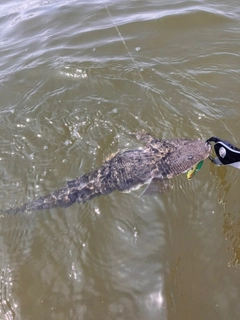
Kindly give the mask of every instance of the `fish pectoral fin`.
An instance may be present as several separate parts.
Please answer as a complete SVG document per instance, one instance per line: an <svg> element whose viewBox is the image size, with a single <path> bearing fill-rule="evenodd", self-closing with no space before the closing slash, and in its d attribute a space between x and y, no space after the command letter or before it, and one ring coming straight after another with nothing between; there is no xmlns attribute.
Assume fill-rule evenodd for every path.
<svg viewBox="0 0 240 320"><path fill-rule="evenodd" d="M140 197L145 194L150 185L152 181L152 179L150 179L146 184L145 186L144 184L144 189L139 196Z"/></svg>
<svg viewBox="0 0 240 320"><path fill-rule="evenodd" d="M146 133L146 132L143 128L141 131L137 132L132 132L129 134L135 136L137 140L141 141L147 144L153 140L155 139L150 133Z"/></svg>
<svg viewBox="0 0 240 320"><path fill-rule="evenodd" d="M160 179L154 178L156 179L152 179L152 180L147 186L142 194L143 195L150 195L163 194L170 191L172 188L172 186L169 179Z"/></svg>

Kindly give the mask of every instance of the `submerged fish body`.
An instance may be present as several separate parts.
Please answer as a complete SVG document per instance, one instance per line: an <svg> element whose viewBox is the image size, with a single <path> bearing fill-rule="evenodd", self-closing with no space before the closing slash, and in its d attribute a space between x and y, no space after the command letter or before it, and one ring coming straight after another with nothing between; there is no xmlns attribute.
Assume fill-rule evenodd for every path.
<svg viewBox="0 0 240 320"><path fill-rule="evenodd" d="M204 141L199 140L181 139L161 140L155 139L148 134L142 133L137 133L137 138L146 142L146 146L142 149L130 150L118 153L108 160L104 162L100 168L68 182L62 189L56 191L49 195L41 197L18 208L8 210L8 213L13 213L36 210L49 209L55 207L67 207L76 202L83 203L101 195L106 195L116 190L125 191L133 189L144 184L148 184L154 179L170 179L188 170L201 161L208 157L211 149L210 145Z"/></svg>

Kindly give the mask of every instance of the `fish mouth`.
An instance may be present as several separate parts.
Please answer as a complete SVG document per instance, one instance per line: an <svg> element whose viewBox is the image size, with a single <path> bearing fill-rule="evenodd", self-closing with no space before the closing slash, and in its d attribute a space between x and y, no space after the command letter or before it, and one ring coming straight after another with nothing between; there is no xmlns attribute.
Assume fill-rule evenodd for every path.
<svg viewBox="0 0 240 320"><path fill-rule="evenodd" d="M205 149L208 154L209 155L211 151L211 144L208 142L206 142L205 145Z"/></svg>

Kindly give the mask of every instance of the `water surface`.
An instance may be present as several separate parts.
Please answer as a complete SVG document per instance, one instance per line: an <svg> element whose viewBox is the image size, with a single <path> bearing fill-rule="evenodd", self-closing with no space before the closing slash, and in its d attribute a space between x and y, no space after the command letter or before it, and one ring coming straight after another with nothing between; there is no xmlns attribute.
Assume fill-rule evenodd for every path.
<svg viewBox="0 0 240 320"><path fill-rule="evenodd" d="M185 137L206 139L213 135L229 140L240 147L239 129L240 41L240 4L235 0L209 1L72 1L2 0L0 18L1 32L0 71L0 143L1 209L13 207L61 187L65 182L101 165L105 158L116 151L140 146L128 132L144 129L159 138ZM143 197L133 192L129 194L116 192L85 204L11 216L0 216L0 319L132 319L200 320L239 319L240 275L240 252L239 171L233 168L217 168L207 160L191 182L183 175L173 179L171 192Z"/></svg>

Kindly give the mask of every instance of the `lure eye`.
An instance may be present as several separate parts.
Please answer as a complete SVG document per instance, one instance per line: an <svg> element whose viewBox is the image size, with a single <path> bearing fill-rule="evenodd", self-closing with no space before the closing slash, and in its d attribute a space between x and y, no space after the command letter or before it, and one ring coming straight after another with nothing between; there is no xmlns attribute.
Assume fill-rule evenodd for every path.
<svg viewBox="0 0 240 320"><path fill-rule="evenodd" d="M219 150L219 154L221 158L224 158L226 155L226 149L223 147L222 146Z"/></svg>

